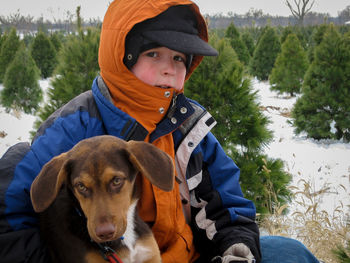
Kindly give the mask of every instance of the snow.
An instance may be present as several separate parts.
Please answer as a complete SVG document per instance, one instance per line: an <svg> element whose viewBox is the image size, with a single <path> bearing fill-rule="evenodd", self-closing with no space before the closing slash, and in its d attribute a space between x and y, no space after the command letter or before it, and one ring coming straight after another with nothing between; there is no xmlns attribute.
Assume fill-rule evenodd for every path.
<svg viewBox="0 0 350 263"><path fill-rule="evenodd" d="M300 183L304 180L314 187L314 191L318 191L325 187L329 188L319 208L331 214L336 206L343 204L345 213L349 211L350 199L349 193L350 187L350 143L345 143L340 141L328 140L316 140L307 138L305 134L297 135L294 134L294 129L290 122L290 118L285 116L291 111L297 98L292 98L282 95L278 95L270 90L268 82L259 82L253 79L253 84L254 90L258 91L258 102L266 109L264 113L272 121L268 128L275 133L273 140L264 151L269 157L282 159L285 164L285 170L291 174L293 179L292 185L300 187ZM299 207L293 201L290 205L291 212Z"/></svg>
<svg viewBox="0 0 350 263"><path fill-rule="evenodd" d="M285 170L291 174L293 178L292 185L299 186L302 179L311 184L316 192L326 186L330 187L320 207L330 213L341 202L346 212L348 212L350 201L349 195L350 183L350 143L346 143L338 141L324 140L318 141L308 138L304 135L294 135L288 114L291 110L297 98L278 95L270 90L268 82L259 82L253 79L253 86L254 90L258 91L258 101L261 106L265 108L264 113L272 121L268 128L274 132L274 139L265 150L266 154L272 158L281 158L285 163ZM4 108L0 106L0 156L2 156L10 146L22 141L26 141L30 142L30 136L29 132L33 129L33 124L36 118L35 116L14 112L6 113ZM49 85L49 80L41 80L40 85L45 92ZM290 211L297 209L297 203L293 201L290 205ZM0 84L0 91L2 87Z"/></svg>

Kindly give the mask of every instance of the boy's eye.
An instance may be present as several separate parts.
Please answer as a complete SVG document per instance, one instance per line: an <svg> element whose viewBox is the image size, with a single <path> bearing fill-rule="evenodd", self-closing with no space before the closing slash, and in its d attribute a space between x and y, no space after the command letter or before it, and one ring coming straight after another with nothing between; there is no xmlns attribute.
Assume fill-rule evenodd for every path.
<svg viewBox="0 0 350 263"><path fill-rule="evenodd" d="M174 57L175 62L176 61L185 63L186 61L186 59L184 57L177 55L175 56Z"/></svg>
<svg viewBox="0 0 350 263"><path fill-rule="evenodd" d="M147 52L146 55L146 56L151 57L157 57L158 56L157 52L153 51L149 51L151 52Z"/></svg>

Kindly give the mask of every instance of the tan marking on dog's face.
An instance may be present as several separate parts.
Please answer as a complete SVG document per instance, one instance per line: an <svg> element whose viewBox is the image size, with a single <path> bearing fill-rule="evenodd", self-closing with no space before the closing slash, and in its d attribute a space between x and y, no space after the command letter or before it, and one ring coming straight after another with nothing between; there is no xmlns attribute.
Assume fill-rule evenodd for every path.
<svg viewBox="0 0 350 263"><path fill-rule="evenodd" d="M87 227L91 238L96 242L103 242L115 240L121 237L125 232L127 224L127 213L133 198L133 187L135 175L131 176L130 173L136 173L131 166L125 165L125 161L123 161L123 167L117 167L117 165L103 167L98 167L99 163L93 161L88 167L80 168L81 172L77 174L73 173L71 180L75 195L78 200L83 211L87 219ZM101 233L107 233L102 237Z"/></svg>

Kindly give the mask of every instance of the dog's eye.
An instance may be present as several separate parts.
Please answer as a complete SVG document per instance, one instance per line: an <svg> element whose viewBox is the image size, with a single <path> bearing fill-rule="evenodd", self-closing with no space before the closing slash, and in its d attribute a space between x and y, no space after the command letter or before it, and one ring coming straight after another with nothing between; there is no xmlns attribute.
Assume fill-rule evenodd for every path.
<svg viewBox="0 0 350 263"><path fill-rule="evenodd" d="M80 182L76 184L76 187L80 193L81 191L82 193L87 192L88 188L82 183L80 183Z"/></svg>
<svg viewBox="0 0 350 263"><path fill-rule="evenodd" d="M116 187L120 186L122 184L123 180L121 178L115 177L112 179L112 185Z"/></svg>
<svg viewBox="0 0 350 263"><path fill-rule="evenodd" d="M124 179L119 177L115 177L111 180L110 185L110 190L115 191L119 191L123 185L124 181Z"/></svg>

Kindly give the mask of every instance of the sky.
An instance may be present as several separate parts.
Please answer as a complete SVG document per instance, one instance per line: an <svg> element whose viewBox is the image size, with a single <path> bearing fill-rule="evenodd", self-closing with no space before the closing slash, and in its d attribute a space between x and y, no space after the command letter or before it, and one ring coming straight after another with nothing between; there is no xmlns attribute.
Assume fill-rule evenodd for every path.
<svg viewBox="0 0 350 263"><path fill-rule="evenodd" d="M102 20L109 4L112 0L59 0L61 1L53 0L0 0L0 16L7 16L15 13L19 10L20 14L27 16L28 14L37 18L42 16L46 19L52 20L55 19L63 19L67 17L67 11L74 14L77 6L81 5L81 14L83 18L87 20L90 18L99 18ZM226 14L231 11L231 12L239 14L246 14L251 8L260 9L266 14L287 16L291 15L290 11L285 4L285 0L199 0L193 0L199 6L202 13L211 15L218 13ZM332 16L337 16L339 11L343 10L350 4L349 0L315 0L315 1L312 11L320 13L328 13Z"/></svg>

